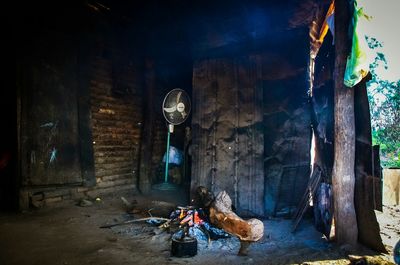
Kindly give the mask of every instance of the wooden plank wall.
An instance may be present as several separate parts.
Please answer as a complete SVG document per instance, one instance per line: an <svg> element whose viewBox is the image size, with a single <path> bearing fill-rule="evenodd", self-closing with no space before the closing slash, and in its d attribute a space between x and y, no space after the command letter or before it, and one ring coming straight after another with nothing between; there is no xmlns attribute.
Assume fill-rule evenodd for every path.
<svg viewBox="0 0 400 265"><path fill-rule="evenodd" d="M20 50L19 72L17 77L20 83L22 96L21 101L22 106L21 129L21 182L23 188L31 186L59 185L78 184L82 183L81 166L79 158L78 106L77 101L78 90L77 59L77 46L74 38L57 32L49 32L51 38L44 34L37 37L26 50Z"/></svg>
<svg viewBox="0 0 400 265"><path fill-rule="evenodd" d="M191 190L202 184L216 193L226 189L239 213L245 215L279 215L289 217L306 189L310 171L310 116L307 92L306 66L307 57L301 48L289 50L284 54L278 49L266 52L233 57L197 60L194 65L193 77L192 162L192 171Z"/></svg>
<svg viewBox="0 0 400 265"><path fill-rule="evenodd" d="M240 58L226 59L207 59L196 62L194 66L193 79L193 107L192 128L193 132L192 161L192 175L191 186L192 190L201 185L208 187L216 194L220 191L224 190L228 192L238 212L245 215L263 215L264 211L263 203L264 189L263 153L262 106L262 89L257 83L257 74L259 74L255 57L245 56Z"/></svg>

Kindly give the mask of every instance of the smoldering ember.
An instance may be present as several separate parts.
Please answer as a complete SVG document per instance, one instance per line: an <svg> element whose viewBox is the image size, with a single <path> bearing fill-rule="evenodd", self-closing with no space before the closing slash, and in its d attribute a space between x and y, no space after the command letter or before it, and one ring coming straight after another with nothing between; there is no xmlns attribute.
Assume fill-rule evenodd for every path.
<svg viewBox="0 0 400 265"><path fill-rule="evenodd" d="M194 1L172 0L125 1L87 0L83 1L35 1L17 3L16 11L6 15L13 37L16 77L13 87L3 86L1 97L2 131L0 161L0 265L163 264L400 264L400 168L386 166L387 157L381 153L389 148L372 140L371 111L367 88L376 73L369 68L372 64L364 49L380 47L379 40L368 37L364 31L372 20L366 0ZM394 27L388 24L387 28L374 28L378 33ZM375 1L372 7L386 4Z"/></svg>

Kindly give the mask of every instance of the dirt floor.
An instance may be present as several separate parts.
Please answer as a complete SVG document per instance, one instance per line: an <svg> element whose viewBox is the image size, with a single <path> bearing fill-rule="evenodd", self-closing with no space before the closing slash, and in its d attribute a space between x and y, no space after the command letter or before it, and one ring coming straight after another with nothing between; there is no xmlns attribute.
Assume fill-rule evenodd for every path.
<svg viewBox="0 0 400 265"><path fill-rule="evenodd" d="M389 253L393 253L393 249L395 245L400 239L400 205L395 206L383 206L383 212L375 211L378 221L380 225L381 232L381 236L384 244Z"/></svg>
<svg viewBox="0 0 400 265"><path fill-rule="evenodd" d="M103 225L116 223L145 216L165 216L178 205L184 204L184 198L173 200L158 193L153 196L145 198L137 195L123 194L104 196L97 200L65 203L17 214L0 214L0 265L7 265L71 265L94 264L98 265L115 264L277 264L350 264L348 248L327 242L314 228L310 219L303 220L295 234L291 234L291 220L280 219L264 220L265 230L264 238L250 246L248 256L238 256L239 240L233 237L225 239L213 240L209 244L205 241L198 241L198 253L195 257L185 258L171 257L171 233L161 231L153 224L142 222L105 228L99 228ZM351 250L352 254L366 257L370 264L393 264L393 247L399 238L400 231L400 207L385 207L384 213L376 212L380 223L384 242L390 251L389 255L381 255L361 247L357 250ZM120 197L125 198L131 205L127 206Z"/></svg>

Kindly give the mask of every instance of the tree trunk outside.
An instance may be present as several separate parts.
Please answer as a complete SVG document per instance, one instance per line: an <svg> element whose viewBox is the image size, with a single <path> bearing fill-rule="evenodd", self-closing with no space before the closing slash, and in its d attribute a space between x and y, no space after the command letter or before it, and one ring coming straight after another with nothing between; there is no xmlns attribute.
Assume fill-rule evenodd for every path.
<svg viewBox="0 0 400 265"><path fill-rule="evenodd" d="M334 148L335 148L334 157L333 174L332 178L333 182L334 210L335 226L335 237L337 242L341 244L357 245L358 232L354 201L355 171L355 131L354 108L354 89L345 87L343 81L347 55L349 54L350 48L350 41L348 33L350 18L350 6L348 0L335 0L335 54L336 52L334 79L335 83L334 104L335 108L334 117L335 128L334 126L335 139Z"/></svg>

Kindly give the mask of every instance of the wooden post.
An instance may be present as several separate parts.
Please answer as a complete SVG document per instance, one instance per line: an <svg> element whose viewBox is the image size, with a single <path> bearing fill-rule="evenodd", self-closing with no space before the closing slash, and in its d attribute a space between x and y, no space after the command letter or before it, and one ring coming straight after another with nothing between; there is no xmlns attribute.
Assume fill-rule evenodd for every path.
<svg viewBox="0 0 400 265"><path fill-rule="evenodd" d="M334 143L334 156L333 175L332 177L333 183L335 230L335 235L336 241L340 244L345 244L356 245L358 236L358 232L354 201L355 172L355 130L354 107L354 89L345 87L344 82L344 73L346 65L346 59L350 50L350 38L348 34L349 30L350 17L350 5L349 0L335 0L335 47L336 59L335 57L334 87L335 91L334 96L334 132L335 136Z"/></svg>
<svg viewBox="0 0 400 265"><path fill-rule="evenodd" d="M154 127L155 116L154 105L154 96L156 87L155 75L154 62L150 59L146 59L145 64L145 83L146 95L143 119L143 128L141 137L140 156L139 179L139 188L141 192L145 194L150 192L151 188L151 175L152 157L153 149Z"/></svg>

